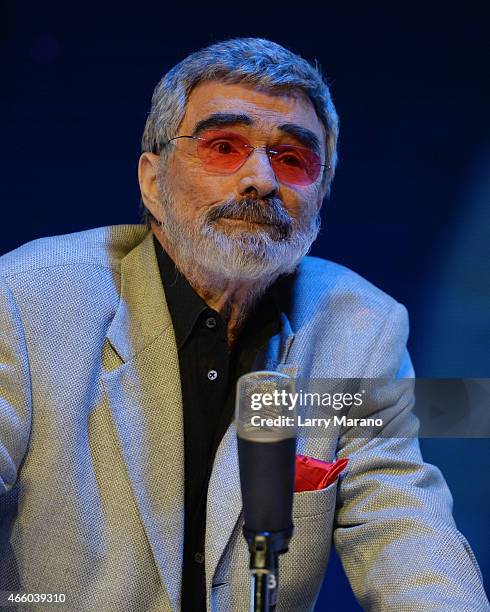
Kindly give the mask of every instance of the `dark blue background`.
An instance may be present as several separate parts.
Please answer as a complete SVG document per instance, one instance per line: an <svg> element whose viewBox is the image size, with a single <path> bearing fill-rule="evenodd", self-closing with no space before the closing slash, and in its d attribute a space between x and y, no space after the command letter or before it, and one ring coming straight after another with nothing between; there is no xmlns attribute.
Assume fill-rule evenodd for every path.
<svg viewBox="0 0 490 612"><path fill-rule="evenodd" d="M464 3L455 8L357 8L322 7L302 1L293 8L283 3L238 3L166 6L162 3L134 3L130 9L114 2L76 8L56 3L35 6L25 2L5 9L1 23L2 92L0 101L2 231L0 235L0 254L36 237L76 231L97 226L139 221L139 200L136 173L140 139L153 87L165 71L193 50L214 41L235 36L266 36L311 59L317 58L327 74L341 120L340 161L330 201L324 205L324 230L312 252L351 267L406 305L411 316L410 348L418 376L490 377L490 305L489 264L490 141L488 61L489 14L482 6ZM467 536L486 574L490 565L487 519L490 515L489 440L422 440L424 456L442 469L455 497L454 516L461 531ZM358 610L337 559L332 559L317 610Z"/></svg>

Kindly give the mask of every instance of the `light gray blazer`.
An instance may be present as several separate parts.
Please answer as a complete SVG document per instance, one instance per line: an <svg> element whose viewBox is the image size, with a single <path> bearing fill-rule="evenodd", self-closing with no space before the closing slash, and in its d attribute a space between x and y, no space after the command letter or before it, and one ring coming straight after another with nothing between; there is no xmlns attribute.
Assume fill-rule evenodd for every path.
<svg viewBox="0 0 490 612"><path fill-rule="evenodd" d="M0 258L0 590L66 594L65 609L76 611L179 611L183 541L183 449L182 406L177 349L150 233L142 226L118 226L34 241ZM368 611L477 611L489 609L476 562L464 537L456 530L451 514L452 499L438 469L423 463L416 439L405 437L372 440L347 438L340 430L337 438L299 437L298 452L328 461L346 455L351 462L340 482L320 491L296 493L294 500L295 532L288 555L281 557L278 612L312 610L322 583L332 537L359 603ZM405 347L408 330L406 309L354 273L334 263L307 257L302 261L281 315L281 329L259 356L255 367L279 370L302 377L406 377L414 375ZM219 445L208 492L205 562L209 609L216 612L247 611L249 598L248 553L243 536L235 428L232 424ZM418 425L410 412L411 397L386 397L379 414L398 415L400 436L412 435Z"/></svg>

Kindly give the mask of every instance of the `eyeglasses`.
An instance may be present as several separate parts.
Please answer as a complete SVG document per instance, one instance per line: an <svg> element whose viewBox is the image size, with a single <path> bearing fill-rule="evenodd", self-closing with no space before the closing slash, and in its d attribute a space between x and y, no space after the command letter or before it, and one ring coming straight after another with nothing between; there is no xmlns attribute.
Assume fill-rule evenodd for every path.
<svg viewBox="0 0 490 612"><path fill-rule="evenodd" d="M245 137L237 133L218 129L216 130L207 130L198 136L178 136L167 141L165 145L185 139L189 142L190 146L186 148L186 152L199 158L207 172L221 174L231 174L239 170L255 150L263 149L266 153L278 181L285 184L299 186L305 186L314 183L317 179L323 166L330 169L330 165L322 164L320 156L310 148L286 144L280 144L269 147L264 146L253 147Z"/></svg>

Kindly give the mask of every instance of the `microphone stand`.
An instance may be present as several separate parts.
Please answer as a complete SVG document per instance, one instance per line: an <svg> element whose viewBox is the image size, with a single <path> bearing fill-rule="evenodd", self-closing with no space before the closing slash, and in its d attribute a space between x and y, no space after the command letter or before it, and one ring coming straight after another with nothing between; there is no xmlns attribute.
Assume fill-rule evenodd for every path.
<svg viewBox="0 0 490 612"><path fill-rule="evenodd" d="M237 440L244 522L243 532L250 554L249 567L251 578L250 612L273 612L276 607L278 588L278 556L288 551L289 542L293 532L292 511L295 471L296 432L291 415L292 406L280 396L282 401L265 402L265 396L278 391L277 387L281 385L290 391L293 387L293 380L285 374L271 371L260 371L242 375L237 382L236 401ZM255 404L257 395L264 398L263 417L279 417L281 423L258 427L254 420L255 411L261 408Z"/></svg>
<svg viewBox="0 0 490 612"><path fill-rule="evenodd" d="M244 528L244 534L249 545L250 557L251 589L250 612L274 612L277 603L278 581L278 555L287 552L289 543L292 533L292 528L283 532L274 533L266 532L254 533Z"/></svg>

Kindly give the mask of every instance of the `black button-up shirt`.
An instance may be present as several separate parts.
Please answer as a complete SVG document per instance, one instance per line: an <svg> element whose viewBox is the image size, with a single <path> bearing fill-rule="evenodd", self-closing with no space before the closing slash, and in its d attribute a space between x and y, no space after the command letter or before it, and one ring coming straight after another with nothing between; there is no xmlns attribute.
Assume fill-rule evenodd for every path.
<svg viewBox="0 0 490 612"><path fill-rule="evenodd" d="M279 310L274 299L272 289L267 293L250 315L230 353L227 344L227 325L218 312L210 308L194 290L156 239L154 239L158 263L167 303L173 324L178 352L183 405L185 468L185 516L184 555L182 579L182 612L206 612L205 569L205 534L207 491L215 453L224 434L233 419L236 381L243 374L251 370L255 358L260 349L279 329Z"/></svg>

